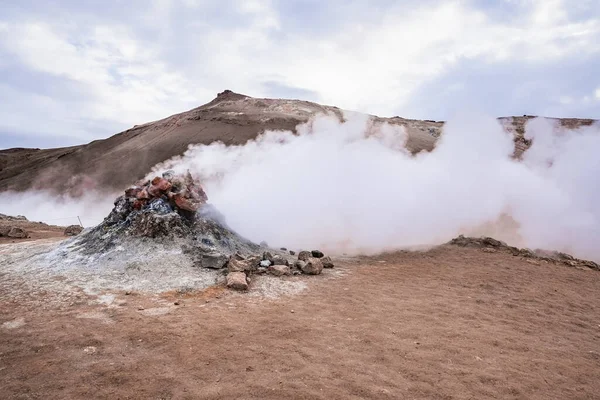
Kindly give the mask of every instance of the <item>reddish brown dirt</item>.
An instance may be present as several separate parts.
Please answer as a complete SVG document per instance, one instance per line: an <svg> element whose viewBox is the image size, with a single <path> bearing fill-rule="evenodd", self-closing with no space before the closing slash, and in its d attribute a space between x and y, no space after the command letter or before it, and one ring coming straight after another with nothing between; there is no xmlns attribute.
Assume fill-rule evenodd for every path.
<svg viewBox="0 0 600 400"><path fill-rule="evenodd" d="M47 310L33 310L25 304L0 304L0 322L23 318L25 325L11 329L0 327L0 399L98 398L123 399L220 399L243 398L276 399L399 399L600 399L600 273L555 265L537 265L509 255L486 253L480 250L445 246L423 253L401 252L342 264L345 275L336 278L308 277L309 289L300 295L268 301L215 289L196 295L164 294L162 301L181 302L165 315L145 315L160 299L143 295L118 296L127 303L112 307L73 305Z"/></svg>

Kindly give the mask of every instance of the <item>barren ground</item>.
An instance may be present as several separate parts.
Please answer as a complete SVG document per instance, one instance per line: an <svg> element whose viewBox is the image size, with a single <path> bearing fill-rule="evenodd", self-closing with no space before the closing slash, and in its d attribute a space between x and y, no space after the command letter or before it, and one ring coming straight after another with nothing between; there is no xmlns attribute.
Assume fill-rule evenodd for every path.
<svg viewBox="0 0 600 400"><path fill-rule="evenodd" d="M557 265L539 265L505 254L493 254L474 249L444 246L425 252L401 252L375 257L345 260L336 268L344 273L305 278L309 288L300 293L271 300L216 288L201 293L150 295L120 293L110 304L96 304L85 301L42 307L28 299L0 304L0 398L5 399L162 399L299 398L312 399L385 398L482 399L600 399L600 273Z"/></svg>

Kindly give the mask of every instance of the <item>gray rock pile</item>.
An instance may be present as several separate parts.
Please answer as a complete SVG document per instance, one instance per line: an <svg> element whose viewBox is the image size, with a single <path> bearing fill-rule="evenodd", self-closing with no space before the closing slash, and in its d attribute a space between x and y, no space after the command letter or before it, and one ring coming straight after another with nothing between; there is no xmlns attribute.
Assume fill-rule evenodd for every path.
<svg viewBox="0 0 600 400"><path fill-rule="evenodd" d="M332 260L319 251L299 252L297 260L291 259L295 251L269 249L266 244L258 245L242 237L227 226L224 218L211 204L207 203L208 198L199 182L195 181L189 172L182 176L167 170L162 176L134 186L126 190L124 194L116 199L113 210L98 227L78 233L73 227L73 234L78 234L75 242L79 251L85 254L106 259L124 258L123 248L137 260L143 260L145 252L153 266L141 264L140 269L156 269L157 260L164 256L164 268L171 268L170 273L174 274L178 267L175 263L183 263L194 268L198 268L217 277L222 276L230 289L247 290L254 274L264 274L280 277L303 274L318 275L324 268L333 268Z"/></svg>
<svg viewBox="0 0 600 400"><path fill-rule="evenodd" d="M505 244L507 243L488 237L482 237L478 238L461 236L453 239L447 244L464 247L479 248L489 253L498 252L510 253L514 256L521 257L529 260L533 262L542 262L558 264L562 264L574 267L584 267L600 271L600 265L592 261L586 260L578 259L568 254L560 252L543 250L539 249L533 250L526 248L519 248Z"/></svg>

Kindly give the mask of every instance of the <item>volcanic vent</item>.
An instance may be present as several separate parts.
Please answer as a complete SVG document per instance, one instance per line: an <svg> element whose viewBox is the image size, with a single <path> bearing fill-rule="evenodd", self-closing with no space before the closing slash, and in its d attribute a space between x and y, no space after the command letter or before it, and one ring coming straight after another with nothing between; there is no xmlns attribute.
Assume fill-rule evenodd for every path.
<svg viewBox="0 0 600 400"><path fill-rule="evenodd" d="M113 209L102 223L61 244L54 250L37 256L36 262L48 273L58 273L72 277L75 284L95 291L105 289L127 289L149 291L160 291L178 289L199 289L223 282L230 288L244 290L249 288L252 274L267 274L278 276L306 274L311 275L320 274L324 268L333 268L332 260L319 251L298 251L298 257L294 251L272 249L254 243L240 236L227 225L223 216L210 204L201 184L188 173L180 175L167 171L151 180L139 182L129 188L115 200Z"/></svg>

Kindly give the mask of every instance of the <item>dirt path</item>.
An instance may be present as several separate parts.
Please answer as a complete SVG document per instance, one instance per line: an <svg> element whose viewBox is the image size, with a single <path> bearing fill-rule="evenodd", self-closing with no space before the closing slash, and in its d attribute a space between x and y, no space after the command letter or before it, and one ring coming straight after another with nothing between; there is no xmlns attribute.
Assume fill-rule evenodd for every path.
<svg viewBox="0 0 600 400"><path fill-rule="evenodd" d="M287 399L400 399L598 399L600 393L600 272L551 265L536 265L505 254L490 254L474 249L443 247L424 253L396 253L343 264L343 276L311 278L308 289L298 295L271 300L229 293L217 288L195 295L166 294L161 297L121 294L106 301L111 306L90 306L84 301L59 308L31 309L27 303L0 304L0 399L229 399L234 398Z"/></svg>

